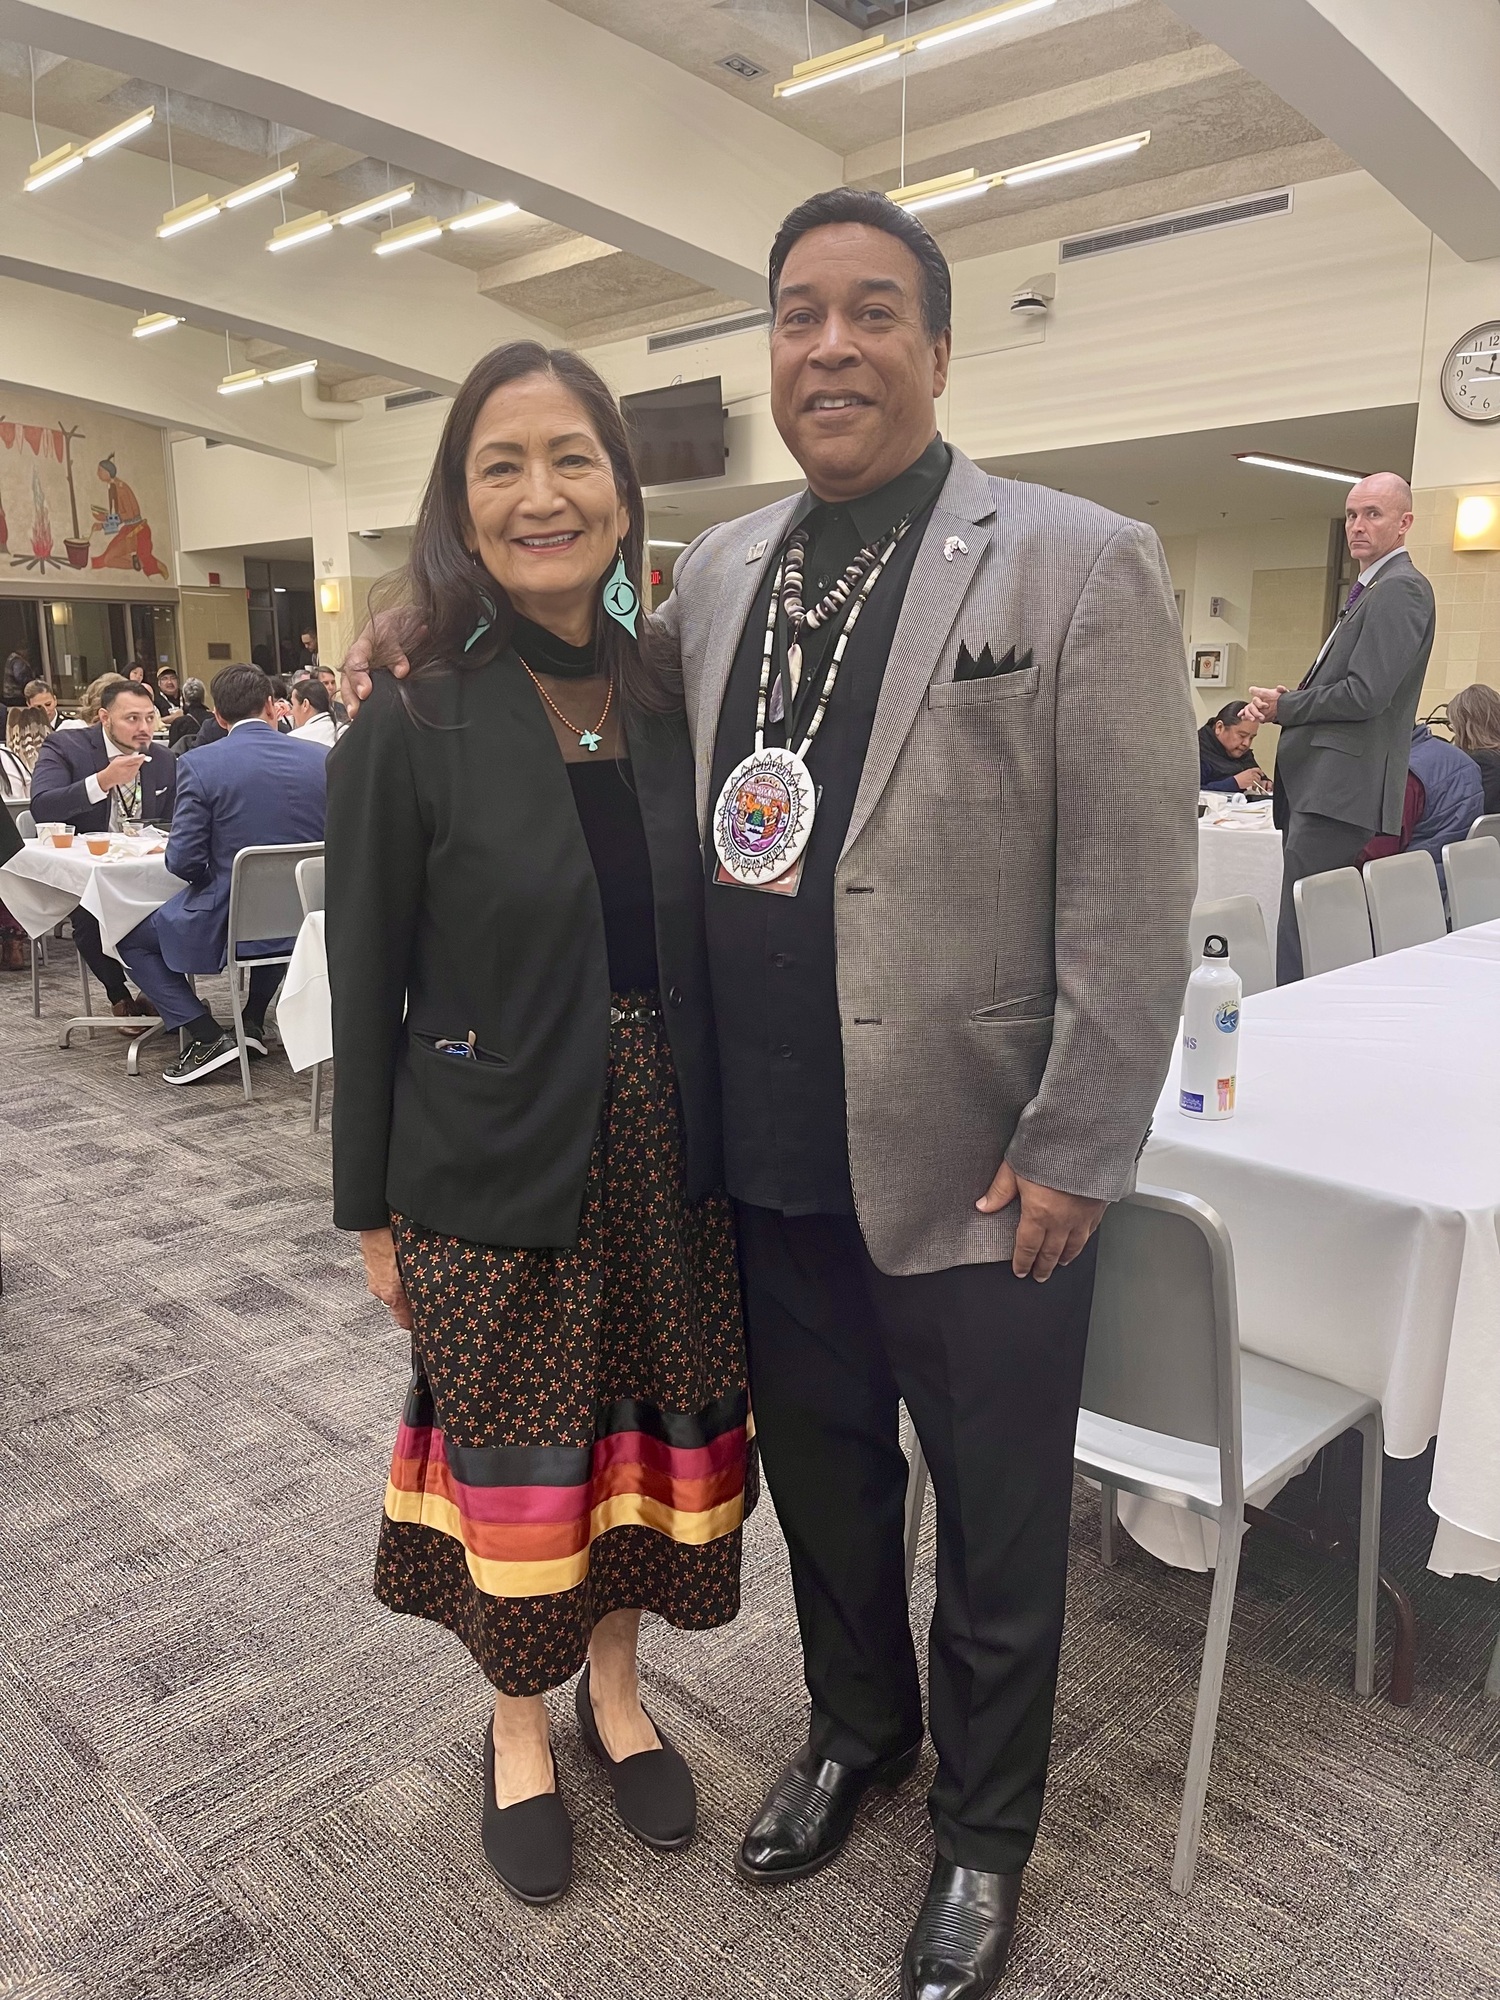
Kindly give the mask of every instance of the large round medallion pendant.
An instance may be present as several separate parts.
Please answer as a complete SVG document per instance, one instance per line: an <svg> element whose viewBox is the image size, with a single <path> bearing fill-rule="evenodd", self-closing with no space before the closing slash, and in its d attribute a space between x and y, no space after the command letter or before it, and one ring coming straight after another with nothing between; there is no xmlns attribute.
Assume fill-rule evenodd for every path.
<svg viewBox="0 0 1500 2000"><path fill-rule="evenodd" d="M797 862L811 832L817 798L811 776L801 758L792 751L773 747L757 751L737 765L724 784L714 810L714 844L724 868L741 883L755 885L776 880Z"/></svg>

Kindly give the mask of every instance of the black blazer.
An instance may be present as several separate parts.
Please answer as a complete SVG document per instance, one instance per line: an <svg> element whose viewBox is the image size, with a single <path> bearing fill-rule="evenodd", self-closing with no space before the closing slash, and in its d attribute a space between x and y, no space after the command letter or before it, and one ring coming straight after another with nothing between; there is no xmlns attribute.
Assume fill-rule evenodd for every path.
<svg viewBox="0 0 1500 2000"><path fill-rule="evenodd" d="M405 684L377 674L371 697L327 760L326 923L338 1084L333 1115L335 1224L348 1230L387 1226L391 1209L428 1228L487 1244L563 1248L576 1243L588 1163L601 1112L608 1056L610 992L603 918L594 870L552 726L514 653ZM702 864L685 716L628 717L627 739L651 863L663 1011L683 1107L687 1195L697 1200L722 1183L719 1087L704 939ZM437 1039L462 1040L475 1032L478 1061L437 1053Z"/></svg>
<svg viewBox="0 0 1500 2000"><path fill-rule="evenodd" d="M77 832L104 832L110 824L109 795L96 804L88 798L85 779L103 770L116 754L106 747L102 725L96 724L88 729L55 729L40 746L32 776L30 809L37 823L59 822L73 825ZM146 754L148 760L141 768L141 818L169 824L175 796L176 764L167 747L153 741Z"/></svg>

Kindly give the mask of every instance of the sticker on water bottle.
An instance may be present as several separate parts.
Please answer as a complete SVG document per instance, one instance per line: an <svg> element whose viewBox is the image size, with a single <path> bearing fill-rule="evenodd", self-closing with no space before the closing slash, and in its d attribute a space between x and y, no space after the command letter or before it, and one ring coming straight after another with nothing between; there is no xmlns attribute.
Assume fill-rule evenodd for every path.
<svg viewBox="0 0 1500 2000"><path fill-rule="evenodd" d="M1218 1110L1222 1114L1232 1113L1235 1107L1235 1077L1219 1078L1216 1085Z"/></svg>
<svg viewBox="0 0 1500 2000"><path fill-rule="evenodd" d="M1181 1109L1186 1112L1202 1113L1204 1108L1204 1099L1202 1093L1195 1093L1184 1089L1180 1091L1179 1101Z"/></svg>
<svg viewBox="0 0 1500 2000"><path fill-rule="evenodd" d="M1219 1030L1227 1034L1235 1032L1239 1024L1239 1007L1237 1005L1220 1007L1215 1016L1216 1024Z"/></svg>

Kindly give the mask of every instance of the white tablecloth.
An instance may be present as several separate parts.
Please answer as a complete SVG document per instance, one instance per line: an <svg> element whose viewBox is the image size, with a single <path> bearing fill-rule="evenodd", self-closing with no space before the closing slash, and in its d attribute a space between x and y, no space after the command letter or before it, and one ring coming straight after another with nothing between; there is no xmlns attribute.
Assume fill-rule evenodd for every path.
<svg viewBox="0 0 1500 2000"><path fill-rule="evenodd" d="M1415 1457L1438 1438L1429 1502L1440 1519L1428 1565L1439 1573L1500 1577L1500 922L1246 999L1240 1035L1238 1109L1229 1121L1197 1125L1176 1109L1176 1063L1159 1100L1141 1181L1197 1194L1224 1216L1234 1247L1243 1346L1377 1396L1382 1404L1388 1453ZM1163 1557L1201 1567L1213 1551L1180 1515L1160 1544L1163 1509L1141 1504L1120 1510L1127 1526Z"/></svg>
<svg viewBox="0 0 1500 2000"><path fill-rule="evenodd" d="M331 1003L324 933L324 912L315 910L305 918L300 928L277 1007L277 1022L288 1059L294 1071L303 1071L333 1057Z"/></svg>
<svg viewBox="0 0 1500 2000"><path fill-rule="evenodd" d="M1256 897L1267 921L1268 935L1274 950L1282 882L1282 838L1270 822L1270 807L1238 807L1224 803L1225 795L1206 795L1216 800L1209 816L1199 820L1199 899L1210 900L1245 894Z"/></svg>
<svg viewBox="0 0 1500 2000"><path fill-rule="evenodd" d="M80 905L97 920L106 950L118 959L117 944L146 917L176 895L186 884L168 872L163 855L144 852L153 841L116 841L128 851L97 857L90 853L80 835L69 849L56 849L49 843L31 841L0 868L0 898L31 937L42 937Z"/></svg>

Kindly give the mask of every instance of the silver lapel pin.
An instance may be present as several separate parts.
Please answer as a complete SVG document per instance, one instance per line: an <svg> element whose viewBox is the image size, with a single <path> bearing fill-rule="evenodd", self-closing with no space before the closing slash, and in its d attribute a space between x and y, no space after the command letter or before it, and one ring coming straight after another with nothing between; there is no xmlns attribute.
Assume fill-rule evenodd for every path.
<svg viewBox="0 0 1500 2000"><path fill-rule="evenodd" d="M767 540L760 540L751 546L746 556L745 561L747 566L763 558L768 548Z"/></svg>
<svg viewBox="0 0 1500 2000"><path fill-rule="evenodd" d="M966 543L959 536L951 536L946 539L943 549L943 556L945 561L952 562L956 554L968 555L969 551Z"/></svg>

